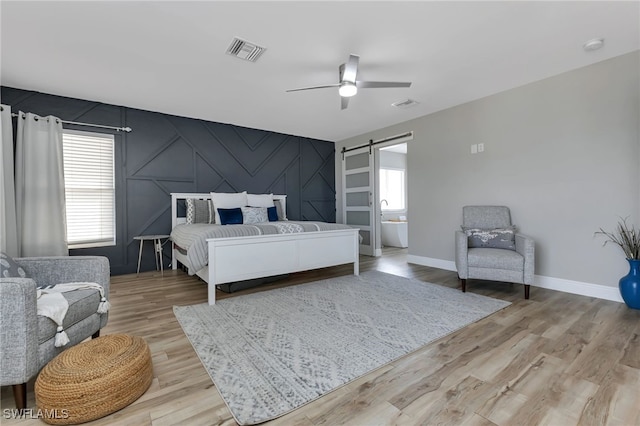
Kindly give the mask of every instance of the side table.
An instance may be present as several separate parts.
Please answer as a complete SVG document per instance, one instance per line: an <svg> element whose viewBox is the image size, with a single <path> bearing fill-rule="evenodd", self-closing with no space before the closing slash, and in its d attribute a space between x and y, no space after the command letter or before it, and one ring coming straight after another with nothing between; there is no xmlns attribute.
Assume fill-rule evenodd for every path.
<svg viewBox="0 0 640 426"><path fill-rule="evenodd" d="M140 241L138 261L137 268L137 275L139 275L140 266L143 248L144 242L148 240L153 241L155 252L156 270L160 269L161 273L161 276L163 276L163 270L162 247L163 246L162 239L169 239L170 235L142 235L140 236L136 236L132 239Z"/></svg>

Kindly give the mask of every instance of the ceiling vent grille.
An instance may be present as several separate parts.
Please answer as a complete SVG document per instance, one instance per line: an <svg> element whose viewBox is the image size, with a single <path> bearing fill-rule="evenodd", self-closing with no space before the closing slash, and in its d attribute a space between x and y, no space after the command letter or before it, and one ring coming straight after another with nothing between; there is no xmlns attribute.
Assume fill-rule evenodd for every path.
<svg viewBox="0 0 640 426"><path fill-rule="evenodd" d="M230 55L238 57L238 58L252 62L256 62L258 59L266 49L251 42L235 37L232 41L227 50L226 53Z"/></svg>
<svg viewBox="0 0 640 426"><path fill-rule="evenodd" d="M401 101L390 104L395 107L405 109L405 108L409 108L415 106L419 104L420 103L416 101L411 99L408 99Z"/></svg>

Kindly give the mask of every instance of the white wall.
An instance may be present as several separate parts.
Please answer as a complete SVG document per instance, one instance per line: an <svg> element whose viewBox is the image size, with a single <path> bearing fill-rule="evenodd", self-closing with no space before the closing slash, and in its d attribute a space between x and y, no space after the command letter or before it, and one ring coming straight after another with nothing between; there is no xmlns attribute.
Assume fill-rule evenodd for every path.
<svg viewBox="0 0 640 426"><path fill-rule="evenodd" d="M640 225L640 131L639 127L640 107L640 52L631 53L403 123L336 143L336 165L340 164L342 147L360 144L409 131L415 131L414 140L408 143L410 257L432 260L434 264L451 265L454 258L454 231L460 227L462 206L472 204L499 204L511 207L513 221L521 231L536 239L536 275L558 279L556 283L576 286L591 284L615 287L619 278L627 273L628 268L622 252L615 246L602 247L603 240L593 236L600 226L612 230L619 216L629 216L633 224ZM485 143L485 152L471 155L470 144ZM341 190L340 168L336 167L336 189ZM341 193L337 194L338 221L341 220Z"/></svg>

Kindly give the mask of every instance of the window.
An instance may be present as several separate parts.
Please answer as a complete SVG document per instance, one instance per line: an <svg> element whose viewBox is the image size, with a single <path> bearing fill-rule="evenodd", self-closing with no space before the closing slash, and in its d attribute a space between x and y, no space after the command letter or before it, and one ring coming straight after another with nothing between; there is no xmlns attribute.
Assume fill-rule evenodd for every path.
<svg viewBox="0 0 640 426"><path fill-rule="evenodd" d="M79 248L115 245L115 193L114 170L114 135L64 130L63 135L63 148L66 204L67 236L70 248Z"/></svg>
<svg viewBox="0 0 640 426"><path fill-rule="evenodd" d="M405 210L405 171L400 169L393 169L381 168L379 177L380 179L380 190L381 210Z"/></svg>

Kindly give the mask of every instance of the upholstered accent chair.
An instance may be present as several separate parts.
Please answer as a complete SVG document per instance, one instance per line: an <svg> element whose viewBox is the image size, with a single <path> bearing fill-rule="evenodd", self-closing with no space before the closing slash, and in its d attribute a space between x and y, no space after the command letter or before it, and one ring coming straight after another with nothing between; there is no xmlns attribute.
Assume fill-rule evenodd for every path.
<svg viewBox="0 0 640 426"><path fill-rule="evenodd" d="M455 231L455 262L463 293L466 292L467 279L476 279L507 282L524 284L525 299L529 299L530 289L534 276L534 263L535 245L533 239L517 232L512 224L509 207L504 206L464 206L463 211L463 219L462 230Z"/></svg>
<svg viewBox="0 0 640 426"><path fill-rule="evenodd" d="M1 276L0 281L0 386L12 385L17 408L22 409L26 408L26 396L27 382L36 375L52 359L64 350L90 337L98 337L101 329L107 324L108 314L97 312L102 298L98 289L83 289L62 293L69 305L63 323L63 327L69 339L69 343L61 347L55 347L55 338L58 326L54 321L47 317L37 315L37 287L66 283L92 282L102 285L106 299L109 293L110 275L109 261L106 257L94 256L67 256L63 257L41 257L12 259L25 271L28 278Z"/></svg>

